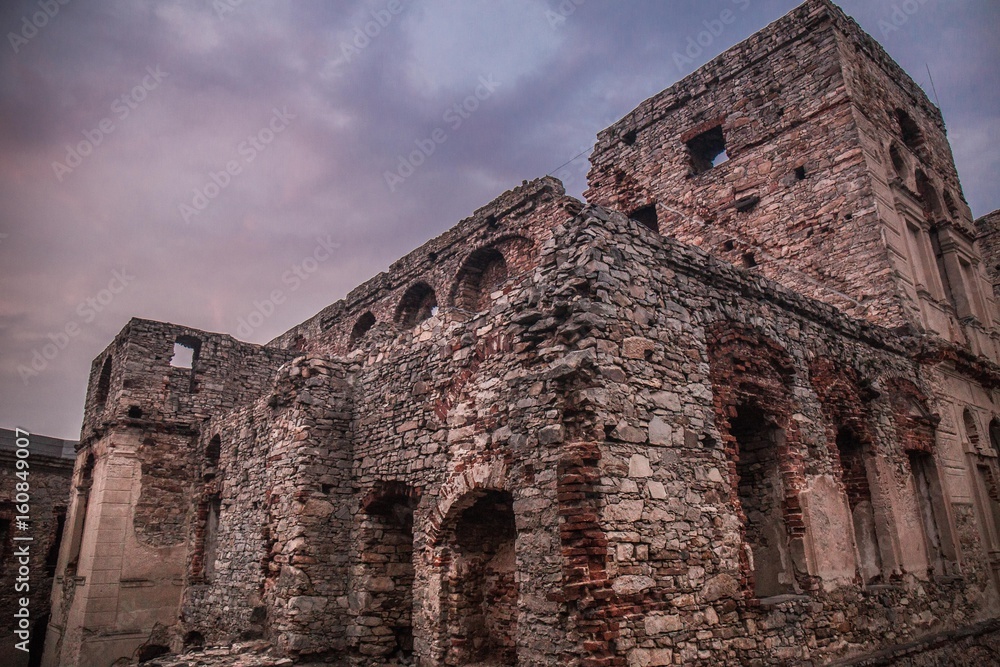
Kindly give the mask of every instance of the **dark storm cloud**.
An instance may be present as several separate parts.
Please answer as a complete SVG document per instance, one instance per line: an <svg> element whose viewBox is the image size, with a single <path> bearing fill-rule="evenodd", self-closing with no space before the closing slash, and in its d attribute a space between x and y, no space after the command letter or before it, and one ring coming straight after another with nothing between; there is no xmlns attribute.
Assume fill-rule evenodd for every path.
<svg viewBox="0 0 1000 667"><path fill-rule="evenodd" d="M290 289L281 277L323 242L340 246L249 338L262 343L332 302L400 256L521 181L549 173L591 145L597 132L649 97L795 6L788 0L641 1L612 3L595 0L438 0L292 3L264 0L79 2L71 0L30 37L11 40L40 9L38 2L6 2L0 12L0 201L0 248L4 285L0 308L2 408L0 422L62 437L77 434L90 362L133 315L236 334L240 321L274 289ZM996 206L998 91L997 11L990 0L879 2L845 0L843 4L928 91L926 64L933 74L967 196L977 216ZM385 175L439 128L447 139L393 191ZM736 17L693 62L678 64L675 54L726 9ZM498 84L457 127L449 110L476 92L484 78ZM577 196L585 189L586 156L556 171ZM70 163L69 149L90 136L101 141L67 173L56 174L52 163ZM42 370L24 382L17 368L29 366L36 352L55 350ZM270 125L277 112L284 118L280 132ZM149 68L163 73L153 87ZM185 217L183 206L204 208Z"/></svg>

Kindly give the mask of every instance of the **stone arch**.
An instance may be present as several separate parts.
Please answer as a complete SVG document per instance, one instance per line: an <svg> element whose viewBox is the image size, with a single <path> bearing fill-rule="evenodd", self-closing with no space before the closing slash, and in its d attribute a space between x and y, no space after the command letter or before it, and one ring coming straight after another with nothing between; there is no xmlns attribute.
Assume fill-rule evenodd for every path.
<svg viewBox="0 0 1000 667"><path fill-rule="evenodd" d="M896 429L896 439L903 451L921 451L931 454L935 448L935 430L941 419L928 408L928 396L912 381L901 377L890 377L885 380L891 412Z"/></svg>
<svg viewBox="0 0 1000 667"><path fill-rule="evenodd" d="M438 306L434 289L427 282L420 281L410 286L403 295L396 310L394 321L401 329L409 329L436 314Z"/></svg>
<svg viewBox="0 0 1000 667"><path fill-rule="evenodd" d="M794 412L792 390L795 373L793 360L784 348L762 333L739 324L723 322L709 328L708 351L716 422L729 463L732 505L741 525L743 548L740 554L745 591L749 596L764 597L800 591L807 573L795 571L792 554L804 551L805 526L799 490L805 487L802 468L794 464L792 455L801 445L797 424L791 417Z"/></svg>
<svg viewBox="0 0 1000 667"><path fill-rule="evenodd" d="M371 311L365 311L358 319L353 326L349 336L348 347L352 350L369 331L376 323L376 318Z"/></svg>
<svg viewBox="0 0 1000 667"><path fill-rule="evenodd" d="M475 250L466 259L458 273L452 291L452 305L460 309L472 312L479 312L489 307L491 293L497 289L507 280L508 274L506 259L500 251L491 246Z"/></svg>
<svg viewBox="0 0 1000 667"><path fill-rule="evenodd" d="M432 564L429 606L437 610L433 631L436 636L436 660L445 665L461 665L482 662L493 665L516 665L516 643L519 593L515 580L516 544L517 533L506 462L498 458L473 464L453 476L441 487L437 504L431 512L424 536L429 553L424 561Z"/></svg>
<svg viewBox="0 0 1000 667"><path fill-rule="evenodd" d="M454 503L442 522L438 538L435 561L440 563L441 574L440 605L441 611L440 626L446 648L443 665L479 663L494 665L517 665L516 650L518 607L518 589L516 581L516 527L512 493L503 490L480 488L471 491Z"/></svg>
<svg viewBox="0 0 1000 667"><path fill-rule="evenodd" d="M352 610L356 617L358 651L363 655L387 661L395 660L406 662L413 654L414 524L413 515L421 496L421 489L397 480L377 481L362 500L360 510L355 519L355 529L363 556L357 565L358 575L354 582L353 597L357 606Z"/></svg>

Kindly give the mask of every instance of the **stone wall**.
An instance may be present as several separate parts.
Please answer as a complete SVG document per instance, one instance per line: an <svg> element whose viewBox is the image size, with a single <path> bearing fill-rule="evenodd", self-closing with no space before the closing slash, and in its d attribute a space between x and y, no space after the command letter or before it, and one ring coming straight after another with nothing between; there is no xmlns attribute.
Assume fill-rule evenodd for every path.
<svg viewBox="0 0 1000 667"><path fill-rule="evenodd" d="M603 530L609 543L608 577L614 579L609 613L619 615L619 639L607 648L638 664L699 664L722 660L737 664L820 661L838 654L863 651L885 642L904 642L937 627L954 627L996 614L996 597L982 545L961 542L962 519L941 491L940 461L933 438L937 420L930 406L924 369L908 357L904 343L885 331L833 317L833 313L715 262L694 249L655 236L638 223L595 211L588 225L562 244L584 255L575 261L580 276L605 289L617 313L601 312L613 337L598 346L597 366L628 381L609 385L596 418L610 436L602 445ZM874 450L867 459L878 567L865 581L855 518L844 486L836 432L849 432ZM745 478L759 473L746 458L754 423L749 409L757 409L757 436L773 449L777 468L768 484L769 506L756 501L753 517L746 509L753 492ZM913 452L930 450L930 504L924 508L912 466ZM585 247L587 231L597 238ZM762 573L770 583L760 588Z"/></svg>

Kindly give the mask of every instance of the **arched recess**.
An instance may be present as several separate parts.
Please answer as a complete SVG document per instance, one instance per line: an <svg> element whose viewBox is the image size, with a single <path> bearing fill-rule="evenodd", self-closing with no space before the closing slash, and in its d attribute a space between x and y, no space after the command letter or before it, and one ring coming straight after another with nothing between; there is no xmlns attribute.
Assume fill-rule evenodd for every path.
<svg viewBox="0 0 1000 667"><path fill-rule="evenodd" d="M518 588L516 578L516 528L512 495L507 491L492 489L474 489L455 502L441 524L435 547L435 562L440 570L439 623L445 653L442 665L486 664L499 666L517 664Z"/></svg>
<svg viewBox="0 0 1000 667"><path fill-rule="evenodd" d="M348 347L352 350L375 324L376 319L373 313L367 311L358 318L353 327L349 336Z"/></svg>
<svg viewBox="0 0 1000 667"><path fill-rule="evenodd" d="M980 451L982 444L975 418L969 408L965 408L962 415L965 434L973 452Z"/></svg>
<svg viewBox="0 0 1000 667"><path fill-rule="evenodd" d="M940 419L929 410L927 396L911 381L901 378L892 378L887 382L897 442L906 457L913 508L919 520L925 550L927 575L944 575L957 574L957 547L949 516L943 481L935 458L936 444L936 429Z"/></svg>
<svg viewBox="0 0 1000 667"><path fill-rule="evenodd" d="M500 287L508 278L507 264L504 255L493 246L476 250L468 256L459 271L452 289L452 304L459 309L471 312L477 312L488 309L492 293Z"/></svg>
<svg viewBox="0 0 1000 667"><path fill-rule="evenodd" d="M485 664L501 666L516 664L517 615L519 591L514 579L516 547L516 535L512 495L510 491L507 463L502 457L473 462L449 478L437 491L438 500L422 527L421 542L426 550L420 561L429 564L426 584L421 589L422 607L435 612L424 629L436 664L448 665Z"/></svg>
<svg viewBox="0 0 1000 667"><path fill-rule="evenodd" d="M804 553L805 524L798 489L804 488L801 469L792 462L801 445L796 422L791 419L793 408L791 387L794 375L793 360L781 346L762 334L733 323L722 323L710 328L708 348L716 421L728 458L736 513L741 521L744 546L741 557L746 592L759 598L801 591L807 572L795 571L793 553Z"/></svg>
<svg viewBox="0 0 1000 667"><path fill-rule="evenodd" d="M839 463L840 479L848 504L856 551L855 556L857 576L864 584L873 584L886 579L899 569L893 546L896 541L892 525L892 511L883 489L876 457L877 445L869 405L880 395L870 382L863 382L854 369L821 356L810 363L810 379L819 400L826 424L827 440Z"/></svg>
<svg viewBox="0 0 1000 667"><path fill-rule="evenodd" d="M358 565L361 574L356 580L353 598L361 602L356 610L359 648L361 655L406 664L413 654L413 622L414 542L413 515L421 494L420 490L399 481L379 481L364 498L356 520L356 531L360 541L362 557Z"/></svg>
<svg viewBox="0 0 1000 667"><path fill-rule="evenodd" d="M401 299L395 314L394 321L401 329L409 329L437 313L437 302L436 295L432 287L425 282L417 282L408 288Z"/></svg>

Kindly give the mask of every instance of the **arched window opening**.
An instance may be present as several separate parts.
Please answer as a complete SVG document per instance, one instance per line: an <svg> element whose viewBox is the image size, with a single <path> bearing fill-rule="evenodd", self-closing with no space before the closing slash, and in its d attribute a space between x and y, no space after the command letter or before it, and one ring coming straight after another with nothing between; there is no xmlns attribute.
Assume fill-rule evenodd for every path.
<svg viewBox="0 0 1000 667"><path fill-rule="evenodd" d="M112 360L109 354L104 361L101 372L99 376L95 397L95 401L99 408L103 409L106 404L109 395L112 369Z"/></svg>
<svg viewBox="0 0 1000 667"><path fill-rule="evenodd" d="M919 127L916 123L906 112L901 109L896 109L895 114L901 138L906 146L912 150L916 151L924 145L924 137Z"/></svg>
<svg viewBox="0 0 1000 667"><path fill-rule="evenodd" d="M877 582L882 574L882 562L876 527L874 509L869 481L868 461L869 447L850 429L840 428L837 433L836 442L841 465L842 477L851 513L858 555L858 570L863 582L867 584Z"/></svg>
<svg viewBox="0 0 1000 667"><path fill-rule="evenodd" d="M357 344L369 331L376 322L375 316L369 311L360 316L353 327L349 337L349 348L354 348Z"/></svg>
<svg viewBox="0 0 1000 667"><path fill-rule="evenodd" d="M67 509L64 507L57 507L54 511L55 525L55 529L52 535L45 563L46 576L51 577L55 575L57 567L59 553L63 539L66 521Z"/></svg>
<svg viewBox="0 0 1000 667"><path fill-rule="evenodd" d="M491 294L507 280L508 274L505 258L499 251L493 248L484 248L475 251L468 258L460 271L458 276L454 301L455 306L467 311L478 312L488 308Z"/></svg>
<svg viewBox="0 0 1000 667"><path fill-rule="evenodd" d="M747 557L755 595L762 598L795 592L795 582L787 531L783 514L785 492L778 461L777 450L784 440L784 431L778 427L756 406L743 404L738 407L736 416L730 420L730 432L737 444L737 472L738 496L744 517L745 539L750 552Z"/></svg>
<svg viewBox="0 0 1000 667"><path fill-rule="evenodd" d="M395 321L400 328L408 329L431 317L437 313L437 302L434 290L427 283L419 282L410 287L403 295L396 312Z"/></svg>

